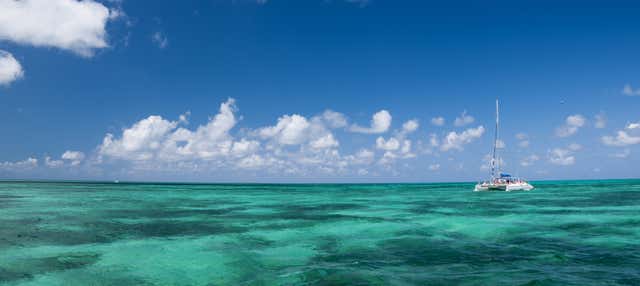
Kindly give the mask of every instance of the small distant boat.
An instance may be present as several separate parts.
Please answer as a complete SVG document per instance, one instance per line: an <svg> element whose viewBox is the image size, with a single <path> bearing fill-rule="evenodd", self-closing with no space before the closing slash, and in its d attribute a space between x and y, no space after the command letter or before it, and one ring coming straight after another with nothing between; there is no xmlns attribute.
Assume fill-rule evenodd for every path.
<svg viewBox="0 0 640 286"><path fill-rule="evenodd" d="M500 172L500 163L497 156L498 133L499 127L499 103L496 99L496 122L494 140L491 162L491 179L476 184L474 191L514 191L521 190L528 191L533 189L534 187L525 180L521 178L513 177L509 174Z"/></svg>

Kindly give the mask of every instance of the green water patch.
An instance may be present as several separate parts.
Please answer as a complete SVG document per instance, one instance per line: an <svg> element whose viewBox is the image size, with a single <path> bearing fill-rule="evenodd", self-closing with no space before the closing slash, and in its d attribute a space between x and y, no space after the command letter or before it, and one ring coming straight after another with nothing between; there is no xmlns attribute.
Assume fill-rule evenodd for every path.
<svg viewBox="0 0 640 286"><path fill-rule="evenodd" d="M36 276L51 272L55 272L87 267L88 266L96 263L100 258L100 254L88 252L81 252L77 253L65 253L54 256L43 257L39 258L12 258L10 262L0 263L0 282L9 282L26 279L32 279Z"/></svg>
<svg viewBox="0 0 640 286"><path fill-rule="evenodd" d="M149 206L148 208L136 209L115 209L109 210L103 215L106 217L115 219L122 218L133 218L138 219L142 218L147 219L168 219L184 217L195 217L212 218L224 216L236 211L241 211L247 209L244 207L208 208L193 208L171 207L161 208L153 206Z"/></svg>
<svg viewBox="0 0 640 286"><path fill-rule="evenodd" d="M640 223L637 214L640 209L640 180L621 181L539 182L531 192L491 193L472 192L473 184L281 185L188 185L182 184L0 183L0 224L0 280L7 285L633 285L640 284Z"/></svg>

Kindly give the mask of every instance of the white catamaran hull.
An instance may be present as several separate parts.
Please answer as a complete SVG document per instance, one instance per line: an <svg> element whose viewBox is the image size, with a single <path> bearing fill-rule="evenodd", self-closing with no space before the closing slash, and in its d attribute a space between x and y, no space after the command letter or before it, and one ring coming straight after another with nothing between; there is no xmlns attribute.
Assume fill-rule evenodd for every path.
<svg viewBox="0 0 640 286"><path fill-rule="evenodd" d="M534 187L528 183L512 183L510 184L477 184L475 187L474 191L522 191L528 191L533 189Z"/></svg>

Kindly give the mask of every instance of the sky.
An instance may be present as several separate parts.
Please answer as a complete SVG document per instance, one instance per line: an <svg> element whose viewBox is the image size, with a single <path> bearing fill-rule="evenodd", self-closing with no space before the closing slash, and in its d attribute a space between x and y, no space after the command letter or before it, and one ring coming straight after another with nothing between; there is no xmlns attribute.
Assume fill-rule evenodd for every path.
<svg viewBox="0 0 640 286"><path fill-rule="evenodd" d="M412 182L475 181L489 177L488 161L493 141L496 99L500 99L500 156L504 171L534 180L570 179L639 178L640 154L640 3L635 1L490 1L271 0L144 1L0 0L0 179L33 179L216 182Z"/></svg>

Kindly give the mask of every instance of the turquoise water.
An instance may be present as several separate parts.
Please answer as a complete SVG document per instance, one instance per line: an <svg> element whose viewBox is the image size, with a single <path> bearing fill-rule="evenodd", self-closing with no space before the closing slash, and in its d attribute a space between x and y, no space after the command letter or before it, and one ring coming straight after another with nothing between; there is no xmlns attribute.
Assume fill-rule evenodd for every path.
<svg viewBox="0 0 640 286"><path fill-rule="evenodd" d="M640 180L537 182L534 192L471 192L473 184L309 185L211 185L0 182L0 284L5 285L640 285Z"/></svg>

